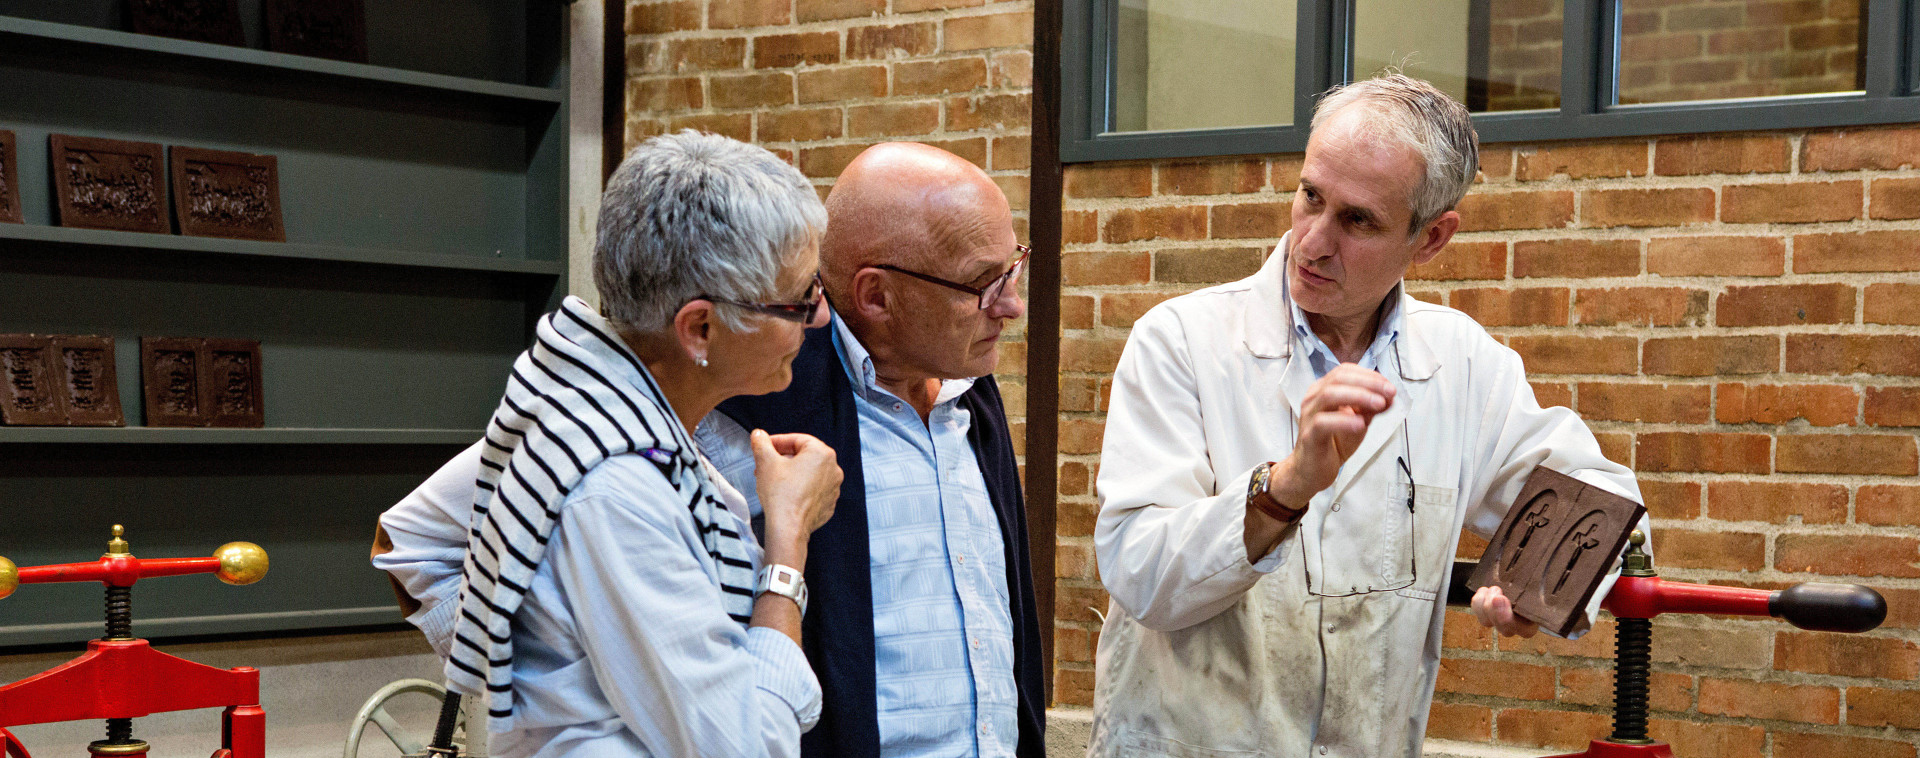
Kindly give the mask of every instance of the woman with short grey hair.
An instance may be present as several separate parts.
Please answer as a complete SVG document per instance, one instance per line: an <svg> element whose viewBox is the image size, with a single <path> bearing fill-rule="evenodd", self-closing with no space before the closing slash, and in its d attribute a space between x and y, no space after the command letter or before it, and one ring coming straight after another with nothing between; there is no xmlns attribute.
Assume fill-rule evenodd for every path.
<svg viewBox="0 0 1920 758"><path fill-rule="evenodd" d="M751 434L766 540L755 540L744 498L713 471L690 434L700 418L729 396L782 390L806 326L824 323L826 314L816 270L826 215L810 182L764 149L712 135L685 132L651 139L628 154L605 191L594 271L601 309L572 297L538 323L536 344L516 361L503 399L478 450L478 482L446 673L457 690L488 695L492 752L498 756L797 756L800 734L820 716L821 690L798 645L806 592L799 568L805 566L808 537L831 515L842 477L831 448L810 436Z"/></svg>

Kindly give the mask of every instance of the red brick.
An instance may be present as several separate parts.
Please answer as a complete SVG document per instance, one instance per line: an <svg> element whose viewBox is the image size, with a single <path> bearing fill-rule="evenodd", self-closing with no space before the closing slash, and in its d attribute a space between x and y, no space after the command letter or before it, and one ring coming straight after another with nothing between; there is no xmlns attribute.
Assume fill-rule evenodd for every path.
<svg viewBox="0 0 1920 758"><path fill-rule="evenodd" d="M1566 326L1569 322L1569 290L1565 288L1474 288L1455 290L1451 292L1453 307L1466 313L1484 326Z"/></svg>
<svg viewBox="0 0 1920 758"><path fill-rule="evenodd" d="M1873 180L1870 188L1869 213L1871 218L1884 220L1920 218L1920 178L1880 178Z"/></svg>
<svg viewBox="0 0 1920 758"><path fill-rule="evenodd" d="M1100 453L1104 428L1104 421L1082 418L1062 418L1059 423L1059 452L1064 455L1091 455ZM1077 366L1092 364L1104 359L1109 347L1108 340L1069 339L1062 342L1061 355L1063 365L1071 362ZM1112 371L1112 363L1105 363L1106 368L1097 370ZM1118 351L1114 348L1113 353L1116 359Z"/></svg>
<svg viewBox="0 0 1920 758"><path fill-rule="evenodd" d="M1528 372L1540 374L1632 374L1637 372L1637 341L1631 337L1579 337L1556 335L1514 336L1509 345L1521 355Z"/></svg>
<svg viewBox="0 0 1920 758"><path fill-rule="evenodd" d="M1582 225L1589 227L1654 227L1706 223L1713 221L1715 202L1713 190L1705 188L1660 188L1656 189L1633 189L1587 190L1582 193L1581 204Z"/></svg>
<svg viewBox="0 0 1920 758"><path fill-rule="evenodd" d="M1113 327L1130 328L1134 322L1155 305L1183 293L1175 292L1130 292L1105 294L1100 296L1100 321L1102 325Z"/></svg>
<svg viewBox="0 0 1920 758"><path fill-rule="evenodd" d="M793 67L804 64L829 64L838 62L840 57L840 36L834 32L811 32L805 33L770 35L753 38L754 67L760 69Z"/></svg>
<svg viewBox="0 0 1920 758"><path fill-rule="evenodd" d="M1105 220L1102 231L1102 239L1108 242L1125 242L1150 239L1201 239L1206 237L1207 209L1203 206L1164 206L1147 208L1126 208L1113 211Z"/></svg>
<svg viewBox="0 0 1920 758"><path fill-rule="evenodd" d="M1766 285L1749 287L1730 287L1718 297L1715 321L1719 326L1764 326L1853 323L1857 291L1851 284Z"/></svg>
<svg viewBox="0 0 1920 758"><path fill-rule="evenodd" d="M1782 28L1751 28L1712 32L1707 35L1707 51L1709 55L1719 56L1726 55L1748 55L1781 51L1786 47L1786 36Z"/></svg>
<svg viewBox="0 0 1920 758"><path fill-rule="evenodd" d="M1608 459L1631 469L1633 465L1634 434L1627 432L1597 432L1595 436L1603 456Z"/></svg>
<svg viewBox="0 0 1920 758"><path fill-rule="evenodd" d="M1094 649L1093 632L1086 628L1057 624L1055 628L1054 641L1055 663L1070 663L1087 664L1092 662ZM1060 578L1080 578L1071 576L1063 576ZM1058 549L1065 549L1064 545Z"/></svg>
<svg viewBox="0 0 1920 758"><path fill-rule="evenodd" d="M1835 535L1781 534L1776 540L1775 555L1775 568L1785 572L1818 574L1831 577L1859 576L1874 577L1920 577L1920 541L1906 537L1861 534Z"/></svg>
<svg viewBox="0 0 1920 758"><path fill-rule="evenodd" d="M1015 174L1013 175L1001 175L992 177L993 181L998 185L1008 200L1013 211L1022 212L1028 210L1031 191L1030 186L1030 177L1025 174Z"/></svg>
<svg viewBox="0 0 1920 758"><path fill-rule="evenodd" d="M1868 323L1920 325L1920 284L1869 284L1864 292L1863 321Z"/></svg>
<svg viewBox="0 0 1920 758"><path fill-rule="evenodd" d="M1656 552L1660 565L1670 568L1688 568L1727 571L1756 571L1766 567L1766 538L1763 534L1739 532L1703 532L1666 528L1657 533L1658 544Z"/></svg>
<svg viewBox="0 0 1920 758"><path fill-rule="evenodd" d="M1412 267L1405 277L1410 280L1479 280L1502 279L1506 276L1507 262L1507 244L1503 242L1466 242L1454 241L1430 262Z"/></svg>
<svg viewBox="0 0 1920 758"><path fill-rule="evenodd" d="M1778 173L1787 171L1790 164L1790 141L1784 137L1733 135L1673 138L1657 140L1654 145L1654 172L1659 175Z"/></svg>
<svg viewBox="0 0 1920 758"><path fill-rule="evenodd" d="M629 81L627 93L628 108L635 113L656 114L669 111L698 109L705 105L700 78L673 78L668 79L642 79Z"/></svg>
<svg viewBox="0 0 1920 758"><path fill-rule="evenodd" d="M1571 224L1574 213L1573 192L1563 191L1518 192L1495 193L1475 191L1468 194L1456 208L1461 218L1460 232L1520 229L1560 228Z"/></svg>
<svg viewBox="0 0 1920 758"><path fill-rule="evenodd" d="M1066 167L1063 179L1065 196L1070 198L1145 197L1153 195L1153 170L1150 164L1104 164L1080 164Z"/></svg>
<svg viewBox="0 0 1920 758"><path fill-rule="evenodd" d="M1492 710L1486 706L1463 704L1452 704L1436 701L1430 704L1426 736L1431 739L1439 739L1481 742L1488 742L1491 738Z"/></svg>
<svg viewBox="0 0 1920 758"><path fill-rule="evenodd" d="M1649 516L1656 519L1697 519L1701 511L1702 486L1698 482L1675 481L1662 481L1642 479L1639 484Z"/></svg>
<svg viewBox="0 0 1920 758"><path fill-rule="evenodd" d="M1720 384L1714 419L1724 424L1752 423L1783 424L1799 417L1816 426L1833 426L1851 424L1858 416L1859 396L1854 388L1841 385L1770 385Z"/></svg>
<svg viewBox="0 0 1920 758"><path fill-rule="evenodd" d="M1776 670L1802 672L1814 674L1900 680L1913 680L1920 671L1920 646L1907 640L1847 634L1784 631L1776 634L1775 665Z"/></svg>
<svg viewBox="0 0 1920 758"><path fill-rule="evenodd" d="M1471 613L1455 608L1448 611L1443 618L1442 649L1459 650L1493 650L1493 633L1491 629L1480 624Z"/></svg>
<svg viewBox="0 0 1920 758"><path fill-rule="evenodd" d="M940 116L939 104L935 102L891 101L847 107L848 137L883 137L927 134L937 130Z"/></svg>
<svg viewBox="0 0 1920 758"><path fill-rule="evenodd" d="M1847 724L1870 727L1890 726L1903 729L1920 729L1920 691L1910 690L1897 690L1878 687L1850 687L1846 690L1847 712Z"/></svg>
<svg viewBox="0 0 1920 758"><path fill-rule="evenodd" d="M1744 669L1758 673L1771 668L1773 631L1750 628L1681 626L1673 622L1679 618L1670 616L1656 621L1653 627L1652 659L1657 664L1667 664L1690 668ZM1669 549L1664 539L1665 530L1654 535L1658 543L1655 552L1656 561L1663 560Z"/></svg>
<svg viewBox="0 0 1920 758"><path fill-rule="evenodd" d="M1584 748L1592 739L1610 733L1610 717L1597 713L1570 711L1509 708L1498 712L1496 719L1500 742L1548 748L1567 749Z"/></svg>
<svg viewBox="0 0 1920 758"><path fill-rule="evenodd" d="M1059 503L1056 518L1056 523L1060 537L1089 537L1093 534L1099 509L1097 504L1086 502L1063 501Z"/></svg>
<svg viewBox="0 0 1920 758"><path fill-rule="evenodd" d="M837 177L854 158L868 146L853 144L804 149L799 152L798 166L805 176L820 178Z"/></svg>
<svg viewBox="0 0 1920 758"><path fill-rule="evenodd" d="M807 22L866 17L885 13L886 0L806 0L795 4L799 22L803 23Z"/></svg>
<svg viewBox="0 0 1920 758"><path fill-rule="evenodd" d="M1572 385L1564 383L1530 381L1529 384L1538 404L1543 407L1551 407L1558 406L1573 409Z"/></svg>
<svg viewBox="0 0 1920 758"><path fill-rule="evenodd" d="M949 52L1004 47L1031 47L1034 25L1032 11L949 18L944 24L944 50Z"/></svg>
<svg viewBox="0 0 1920 758"><path fill-rule="evenodd" d="M1736 433L1644 432L1637 435L1635 461L1641 471L1678 471L1764 474L1770 472L1771 438L1765 434Z"/></svg>
<svg viewBox="0 0 1920 758"><path fill-rule="evenodd" d="M1800 523L1811 524L1843 523L1847 518L1848 490L1840 485L1791 482L1757 481L1717 481L1708 484L1708 514L1712 519L1728 521L1760 521L1778 524Z"/></svg>
<svg viewBox="0 0 1920 758"><path fill-rule="evenodd" d="M1786 369L1795 373L1842 375L1860 373L1912 376L1920 375L1920 337L1901 335L1787 335L1786 348Z"/></svg>
<svg viewBox="0 0 1920 758"><path fill-rule="evenodd" d="M1785 244L1782 239L1771 237L1691 236L1655 238L1649 241L1647 249L1647 273L1665 276L1778 276L1784 272Z"/></svg>
<svg viewBox="0 0 1920 758"><path fill-rule="evenodd" d="M685 0L673 2L639 3L628 5L625 30L630 35L652 35L699 29L701 24L701 8L698 0Z"/></svg>
<svg viewBox="0 0 1920 758"><path fill-rule="evenodd" d="M1916 448L1914 436L1909 434L1876 435L1872 434L1800 434L1779 436L1777 469L1782 472L1912 476L1920 473L1920 449Z"/></svg>
<svg viewBox="0 0 1920 758"><path fill-rule="evenodd" d="M1695 326L1705 324L1710 294L1704 290L1670 287L1627 287L1608 289L1581 289L1575 295L1574 310L1576 324L1589 326Z"/></svg>
<svg viewBox="0 0 1920 758"><path fill-rule="evenodd" d="M902 61L893 65L893 95L900 96L940 94L966 92L986 85L986 61L976 56L946 60L914 60Z"/></svg>
<svg viewBox="0 0 1920 758"><path fill-rule="evenodd" d="M1839 691L1834 688L1732 680L1704 677L1699 682L1699 712L1703 714L1827 724L1838 723ZM1813 755L1818 753L1789 753L1786 755Z"/></svg>
<svg viewBox="0 0 1920 758"><path fill-rule="evenodd" d="M1639 275L1641 267L1640 244L1637 240L1606 240L1556 239L1552 240L1522 241L1514 243L1514 276L1519 278L1534 277L1574 277L1585 278Z"/></svg>
<svg viewBox="0 0 1920 758"><path fill-rule="evenodd" d="M784 72L758 73L730 76L715 76L710 78L713 106L721 108L760 108L793 104L794 100L794 80L792 74Z"/></svg>
<svg viewBox="0 0 1920 758"><path fill-rule="evenodd" d="M1062 253L1062 284L1069 287L1127 284L1143 284L1151 280L1152 257L1147 252L1091 252L1067 251Z"/></svg>
<svg viewBox="0 0 1920 758"><path fill-rule="evenodd" d="M1107 594L1097 586L1088 587L1065 583L1061 583L1056 589L1056 622L1099 623L1100 619L1094 610L1104 613L1108 605Z"/></svg>
<svg viewBox="0 0 1920 758"><path fill-rule="evenodd" d="M1070 244L1079 243L1092 243L1098 241L1098 214L1094 211L1064 211L1062 215L1062 242Z"/></svg>
<svg viewBox="0 0 1920 758"><path fill-rule="evenodd" d="M1668 743L1676 756L1727 758L1751 758L1763 755L1767 731L1761 727L1735 724L1705 723L1695 720L1656 719L1649 719L1649 734L1652 739Z"/></svg>
<svg viewBox="0 0 1920 758"><path fill-rule="evenodd" d="M1091 377L1062 377L1059 404L1059 409L1064 412L1093 412L1097 411L1098 381ZM1092 322L1091 306L1089 304L1085 320L1089 329ZM1091 301L1093 298L1074 298Z"/></svg>
<svg viewBox="0 0 1920 758"><path fill-rule="evenodd" d="M1773 756L1845 756L1849 758L1914 758L1915 747L1907 742L1839 735L1774 732L1773 737Z"/></svg>
<svg viewBox="0 0 1920 758"><path fill-rule="evenodd" d="M841 137L842 111L837 108L816 108L814 109L764 111L754 114L758 120L758 140L765 142L802 142Z"/></svg>
<svg viewBox="0 0 1920 758"><path fill-rule="evenodd" d="M932 23L908 23L893 25L877 25L853 27L847 30L846 57L850 60L858 60L923 57L934 52L937 45L937 26Z"/></svg>
<svg viewBox="0 0 1920 758"><path fill-rule="evenodd" d="M1211 206L1210 211L1211 222L1210 235L1213 239L1278 238L1290 228L1290 217L1287 206L1269 202Z"/></svg>
<svg viewBox="0 0 1920 758"><path fill-rule="evenodd" d="M745 37L729 37L725 38L706 38L676 39L667 41L661 54L661 70L674 73L686 73L692 71L711 71L740 68L745 65L748 41Z"/></svg>
<svg viewBox="0 0 1920 758"><path fill-rule="evenodd" d="M1260 268L1267 249L1255 247L1215 248L1163 250L1154 253L1154 279L1159 282L1212 284L1234 281L1250 276Z"/></svg>
<svg viewBox="0 0 1920 758"><path fill-rule="evenodd" d="M1920 154L1920 129L1894 128L1809 134L1802 142L1800 171L1843 171L1865 169L1895 169L1914 164L1914 157Z"/></svg>
<svg viewBox="0 0 1920 758"><path fill-rule="evenodd" d="M1208 195L1248 193L1257 191L1264 186L1267 172L1265 161L1257 160L1220 160L1163 164L1157 168L1159 184L1162 194L1177 195Z"/></svg>
<svg viewBox="0 0 1920 758"><path fill-rule="evenodd" d="M1794 237L1794 269L1796 273L1844 272L1887 272L1920 271L1920 231L1876 231L1835 234L1801 235Z"/></svg>
<svg viewBox="0 0 1920 758"><path fill-rule="evenodd" d="M1088 467L1083 463L1070 461L1061 464L1058 473L1058 490L1060 495L1067 496L1074 496L1087 494L1090 490L1090 473ZM1064 574L1070 577L1083 578L1073 574Z"/></svg>
<svg viewBox="0 0 1920 758"><path fill-rule="evenodd" d="M1560 670L1560 702L1612 707L1614 695L1614 674L1610 668L1579 668L1564 665ZM1693 677L1683 674L1656 672L1649 677L1649 706L1654 711L1687 711L1692 705Z"/></svg>
<svg viewBox="0 0 1920 758"><path fill-rule="evenodd" d="M1297 190L1303 165L1303 158L1301 154L1294 154L1286 157L1275 157L1271 162L1269 168L1269 183L1276 192L1292 192Z"/></svg>
<svg viewBox="0 0 1920 758"><path fill-rule="evenodd" d="M985 4L989 0L893 0L893 10L896 14L903 13L964 7L971 7Z"/></svg>
<svg viewBox="0 0 1920 758"><path fill-rule="evenodd" d="M1780 343L1778 337L1756 335L1732 337L1692 337L1649 339L1643 348L1643 372L1648 375L1708 376L1723 374L1750 374L1775 372L1780 364Z"/></svg>
<svg viewBox="0 0 1920 758"><path fill-rule="evenodd" d="M1871 387L1866 389L1864 409L1865 422L1872 426L1899 427L1920 426L1920 387Z"/></svg>
<svg viewBox="0 0 1920 758"><path fill-rule="evenodd" d="M688 129L722 135L736 140L747 141L752 140L752 115L747 113L716 114L709 113L677 116L669 121L669 131L676 131Z"/></svg>
<svg viewBox="0 0 1920 758"><path fill-rule="evenodd" d="M989 67L992 86L1003 89L1032 89L1032 54L1030 50L1022 49L1003 49L992 53Z"/></svg>
<svg viewBox="0 0 1920 758"><path fill-rule="evenodd" d="M791 23L791 3L786 0L709 0L708 25L712 29L779 26Z"/></svg>
<svg viewBox="0 0 1920 758"><path fill-rule="evenodd" d="M1704 423L1709 420L1711 388L1706 385L1583 382L1578 385L1578 410L1583 417L1591 419L1661 423Z"/></svg>
<svg viewBox="0 0 1920 758"><path fill-rule="evenodd" d="M1093 702L1094 671L1090 670L1072 669L1056 665L1054 669L1054 694L1056 703L1060 705L1090 707ZM984 0L959 0L960 2L977 3Z"/></svg>
<svg viewBox="0 0 1920 758"><path fill-rule="evenodd" d="M1615 647L1615 624L1612 619L1603 618L1595 622L1592 629L1578 640L1570 640L1547 634L1540 634L1530 638L1514 637L1503 637L1496 639L1500 652L1528 655L1541 655L1563 658L1571 657L1600 659L1613 657Z"/></svg>
<svg viewBox="0 0 1920 758"><path fill-rule="evenodd" d="M1504 661L1473 659L1442 658L1435 691L1538 700L1551 700L1555 694L1554 671L1552 667Z"/></svg>
<svg viewBox="0 0 1920 758"><path fill-rule="evenodd" d="M1510 147L1497 147L1482 145L1479 151L1479 170L1477 180L1482 181L1491 181L1513 176L1516 151Z"/></svg>
<svg viewBox="0 0 1920 758"><path fill-rule="evenodd" d="M1721 219L1728 223L1800 223L1846 221L1861 218L1863 185L1860 180L1837 182L1808 182L1723 186Z"/></svg>
<svg viewBox="0 0 1920 758"><path fill-rule="evenodd" d="M1547 147L1518 150L1518 165L1515 176L1518 181L1541 181L1561 174L1573 179L1646 176L1648 167L1648 144L1642 141L1576 144L1560 144Z"/></svg>
<svg viewBox="0 0 1920 758"><path fill-rule="evenodd" d="M1029 135L1000 136L992 139L991 156L991 170L997 171L1014 170L1025 170L1030 167L1031 149L1031 139Z"/></svg>
<svg viewBox="0 0 1920 758"><path fill-rule="evenodd" d="M798 100L802 103L835 102L885 96L887 92L887 71L885 66L871 65L867 66L842 66L817 70L804 70L797 73Z"/></svg>
<svg viewBox="0 0 1920 758"><path fill-rule="evenodd" d="M1028 126L1031 118L1030 93L1014 94L995 94L951 97L946 100L947 116L947 129L951 131L967 131L991 128Z"/></svg>

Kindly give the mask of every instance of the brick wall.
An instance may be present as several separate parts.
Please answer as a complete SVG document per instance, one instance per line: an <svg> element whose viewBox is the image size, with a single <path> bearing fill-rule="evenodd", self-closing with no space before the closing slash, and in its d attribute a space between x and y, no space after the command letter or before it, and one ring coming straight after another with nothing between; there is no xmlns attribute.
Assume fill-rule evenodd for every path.
<svg viewBox="0 0 1920 758"><path fill-rule="evenodd" d="M1671 616L1656 620L1653 732L1694 756L1914 755L1920 735L1920 594L1920 335L1920 168L1920 129L1873 129L1486 146L1482 182L1462 205L1463 231L1439 258L1409 276L1415 296L1465 310L1523 356L1541 402L1573 407L1595 428L1609 456L1637 469L1656 525L1657 567L1667 578L1760 587L1803 581L1856 581L1882 588L1894 609L1885 629L1858 636L1803 632L1773 621ZM1067 170L1064 226L1056 699L1089 704L1098 609L1105 611L1091 550L1100 439L1111 371L1133 320L1162 299L1252 273L1289 224L1287 210L1300 168L1297 155L1075 166ZM1462 613L1452 613L1431 736L1570 749L1609 732L1611 621L1578 642L1495 640ZM1484 541L1464 542L1462 557L1476 557Z"/></svg>
<svg viewBox="0 0 1920 758"><path fill-rule="evenodd" d="M1621 13L1622 61L1618 82L1620 103L1647 103L1844 91L1857 88L1860 0L1623 0ZM1488 34L1488 110L1497 111L1558 107L1563 3L1546 0L1490 0Z"/></svg>
<svg viewBox="0 0 1920 758"><path fill-rule="evenodd" d="M714 132L764 146L796 164L825 193L842 168L867 146L888 141L920 141L958 154L987 170L1010 199L1018 237L1026 241L1033 25L1032 0L668 0L627 5L627 145L670 130L693 129ZM1003 333L998 373L1017 448L1024 446L1025 389L1025 319Z"/></svg>

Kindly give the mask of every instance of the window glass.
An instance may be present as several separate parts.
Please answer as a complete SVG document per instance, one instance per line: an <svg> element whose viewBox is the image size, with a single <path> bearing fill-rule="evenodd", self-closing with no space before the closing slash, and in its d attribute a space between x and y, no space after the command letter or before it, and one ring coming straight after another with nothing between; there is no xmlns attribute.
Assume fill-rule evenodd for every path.
<svg viewBox="0 0 1920 758"><path fill-rule="evenodd" d="M1408 75L1428 81L1469 106L1473 112L1487 112L1559 108L1560 93L1563 3L1559 0L1370 0L1356 4L1353 48L1355 78L1366 78L1389 66L1398 66Z"/></svg>
<svg viewBox="0 0 1920 758"><path fill-rule="evenodd" d="M1620 0L1620 65L1617 74L1617 103L1628 104L1766 97L1861 90L1861 13L1864 0L1733 2L1722 0Z"/></svg>
<svg viewBox="0 0 1920 758"><path fill-rule="evenodd" d="M1120 0L1116 39L1117 65L1114 75L1114 129L1121 132L1282 125L1291 125L1294 93L1296 0Z"/></svg>

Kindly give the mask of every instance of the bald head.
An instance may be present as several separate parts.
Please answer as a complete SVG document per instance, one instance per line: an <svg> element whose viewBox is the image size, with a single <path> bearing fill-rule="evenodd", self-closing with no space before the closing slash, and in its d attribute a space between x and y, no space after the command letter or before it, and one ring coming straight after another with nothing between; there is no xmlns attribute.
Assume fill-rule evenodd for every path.
<svg viewBox="0 0 1920 758"><path fill-rule="evenodd" d="M884 143L865 150L839 175L826 202L830 222L822 246L822 277L830 293L845 291L853 274L862 266L884 263L922 270L934 267L941 258L988 241L1012 223L1007 199L995 183L976 165L947 151L916 143Z"/></svg>

